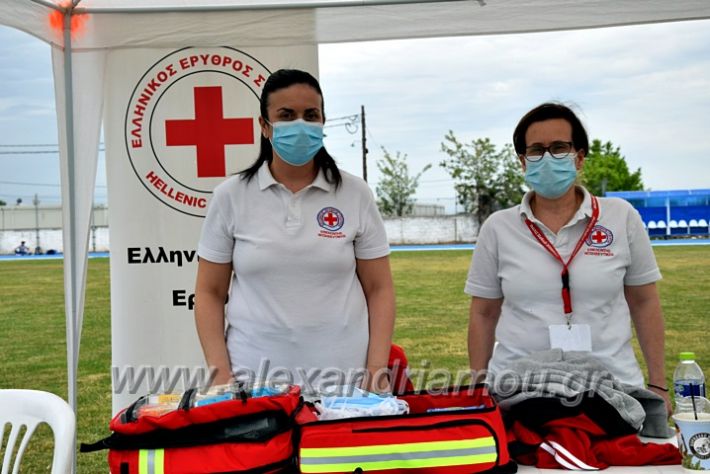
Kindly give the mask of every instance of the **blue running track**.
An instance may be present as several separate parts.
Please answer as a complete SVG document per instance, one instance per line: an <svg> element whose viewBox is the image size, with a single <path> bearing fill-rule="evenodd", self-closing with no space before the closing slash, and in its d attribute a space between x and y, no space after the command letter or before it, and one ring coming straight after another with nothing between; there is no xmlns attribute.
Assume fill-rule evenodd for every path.
<svg viewBox="0 0 710 474"><path fill-rule="evenodd" d="M432 251L471 250L475 249L475 244L437 244L435 245L393 245L390 249L394 252L423 251ZM651 243L653 247L674 246L705 246L710 245L710 239L673 239L669 240L652 240ZM63 259L63 254L57 254L53 255L29 255L25 256L7 255L0 255L0 261L33 260L42 260ZM109 252L90 252L88 258L109 258Z"/></svg>

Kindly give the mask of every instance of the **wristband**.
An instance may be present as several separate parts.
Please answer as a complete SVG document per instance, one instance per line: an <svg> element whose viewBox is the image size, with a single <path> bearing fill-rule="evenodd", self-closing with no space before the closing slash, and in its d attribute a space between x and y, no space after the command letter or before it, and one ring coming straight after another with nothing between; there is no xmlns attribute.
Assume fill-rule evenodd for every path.
<svg viewBox="0 0 710 474"><path fill-rule="evenodd" d="M669 388L667 388L657 385L651 384L647 384L647 387L650 388L654 388L665 392L669 392Z"/></svg>

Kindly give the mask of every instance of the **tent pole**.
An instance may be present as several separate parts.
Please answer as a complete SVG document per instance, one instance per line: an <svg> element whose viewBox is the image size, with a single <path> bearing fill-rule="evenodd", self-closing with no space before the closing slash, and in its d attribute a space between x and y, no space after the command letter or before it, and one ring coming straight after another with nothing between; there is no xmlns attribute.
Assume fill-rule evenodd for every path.
<svg viewBox="0 0 710 474"><path fill-rule="evenodd" d="M77 317L77 299L76 277L77 269L74 261L76 246L76 202L75 159L74 120L73 96L72 49L71 32L72 9L68 9L64 15L64 78L65 100L65 114L67 149L67 180L69 204L65 208L70 209L68 222L69 228L69 242L64 243L65 256L69 248L70 268L70 294L64 296L71 299L70 314L66 314L68 381L68 401L76 416L78 412L77 399L78 344L80 329L76 327ZM76 450L73 449L73 465L72 472L76 472ZM73 443L76 447L76 435Z"/></svg>

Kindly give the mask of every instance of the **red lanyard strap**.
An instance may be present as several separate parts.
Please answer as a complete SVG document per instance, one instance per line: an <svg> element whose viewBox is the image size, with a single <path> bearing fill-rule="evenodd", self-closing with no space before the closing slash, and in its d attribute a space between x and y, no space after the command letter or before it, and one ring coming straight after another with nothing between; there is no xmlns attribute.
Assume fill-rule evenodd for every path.
<svg viewBox="0 0 710 474"><path fill-rule="evenodd" d="M590 234L598 219L599 213L599 207L597 198L591 195L592 215L582 235L567 262L564 261L555 247L547 238L537 225L528 218L524 219L526 224L537 241L557 260L562 264L561 280L562 282L562 297L565 314L572 314L572 307L569 281L569 266L572 261Z"/></svg>

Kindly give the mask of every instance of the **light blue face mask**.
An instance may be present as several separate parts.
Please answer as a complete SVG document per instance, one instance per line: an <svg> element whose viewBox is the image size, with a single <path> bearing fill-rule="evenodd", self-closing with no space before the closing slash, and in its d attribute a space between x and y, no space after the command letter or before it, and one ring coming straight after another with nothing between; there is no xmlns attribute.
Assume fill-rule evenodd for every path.
<svg viewBox="0 0 710 474"><path fill-rule="evenodd" d="M312 160L316 154L323 146L323 124L315 122L307 122L302 119L291 121L282 121L271 123L273 130L273 137L271 141L273 147L278 154L285 162L294 166L303 166Z"/></svg>
<svg viewBox="0 0 710 474"><path fill-rule="evenodd" d="M349 407L368 408L382 404L382 402L386 400L386 397L381 397L373 394L373 396L361 397L362 396L344 397L323 397L321 401L324 406L332 409Z"/></svg>
<svg viewBox="0 0 710 474"><path fill-rule="evenodd" d="M570 153L562 158L553 158L550 154L546 152L539 161L526 161L525 182L538 194L549 199L555 199L565 194L574 183L577 176L577 172L575 164L576 153Z"/></svg>

